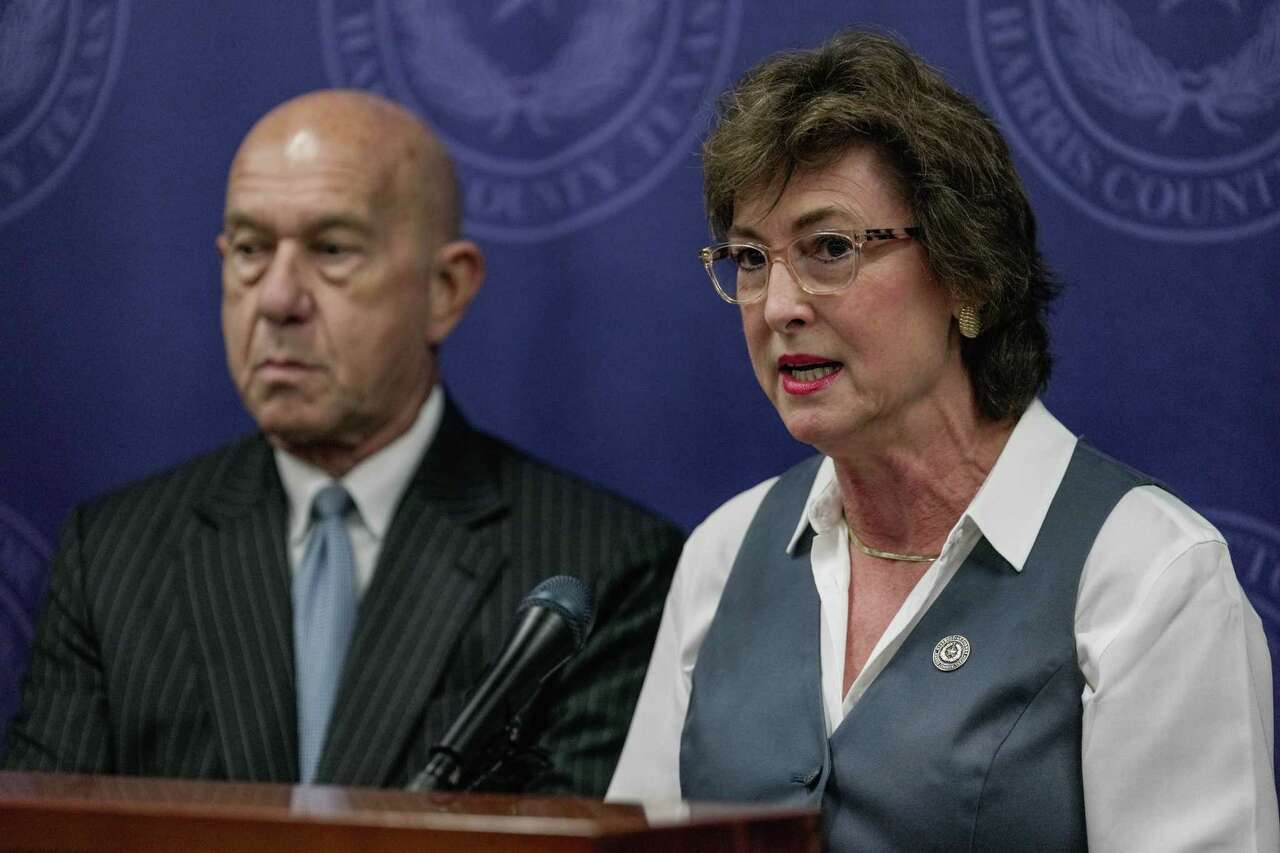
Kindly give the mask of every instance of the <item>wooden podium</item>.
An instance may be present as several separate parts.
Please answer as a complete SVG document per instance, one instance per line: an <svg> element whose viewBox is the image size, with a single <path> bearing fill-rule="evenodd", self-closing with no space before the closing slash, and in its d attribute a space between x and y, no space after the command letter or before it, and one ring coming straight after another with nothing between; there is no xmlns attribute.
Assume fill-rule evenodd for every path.
<svg viewBox="0 0 1280 853"><path fill-rule="evenodd" d="M657 810L574 798L413 793L363 788L316 787L0 772L0 849L7 851L297 850L302 851L586 851L682 853L686 851L819 851L818 812L773 807L696 805Z"/></svg>

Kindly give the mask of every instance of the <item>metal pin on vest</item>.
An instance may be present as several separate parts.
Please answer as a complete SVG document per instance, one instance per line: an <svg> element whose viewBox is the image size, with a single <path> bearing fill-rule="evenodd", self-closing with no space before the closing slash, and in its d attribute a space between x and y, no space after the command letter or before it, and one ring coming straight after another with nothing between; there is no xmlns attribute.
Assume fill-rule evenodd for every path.
<svg viewBox="0 0 1280 853"><path fill-rule="evenodd" d="M970 641L961 634L946 636L935 645L932 656L934 666L941 671L946 672L954 671L960 667L968 660L971 650Z"/></svg>

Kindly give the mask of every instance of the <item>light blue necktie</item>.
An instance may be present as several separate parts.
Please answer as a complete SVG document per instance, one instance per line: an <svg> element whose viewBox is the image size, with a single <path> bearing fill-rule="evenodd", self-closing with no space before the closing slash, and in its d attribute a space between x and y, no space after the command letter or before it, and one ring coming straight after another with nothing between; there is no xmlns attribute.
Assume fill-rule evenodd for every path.
<svg viewBox="0 0 1280 853"><path fill-rule="evenodd" d="M307 784L314 779L356 619L355 566L353 547L343 518L352 505L351 497L342 486L335 483L324 488L316 495L312 507L313 524L302 562L293 579L294 633L300 769L302 783Z"/></svg>

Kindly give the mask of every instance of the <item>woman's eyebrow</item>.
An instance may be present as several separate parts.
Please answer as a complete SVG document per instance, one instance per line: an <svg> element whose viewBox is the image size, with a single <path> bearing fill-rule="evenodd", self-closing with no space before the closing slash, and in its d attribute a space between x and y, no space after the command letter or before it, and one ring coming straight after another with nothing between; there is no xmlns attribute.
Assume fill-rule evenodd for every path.
<svg viewBox="0 0 1280 853"><path fill-rule="evenodd" d="M849 211L835 206L826 206L803 214L792 223L791 228L793 232L798 232L828 221L838 218L847 223L851 218Z"/></svg>
<svg viewBox="0 0 1280 853"><path fill-rule="evenodd" d="M840 219L842 225L849 223L852 217L849 211L841 207L829 205L802 214L793 221L790 226L791 233L796 234L820 224L829 222L834 219ZM759 233L748 226L731 225L726 234L731 238L749 240L759 242L763 241Z"/></svg>

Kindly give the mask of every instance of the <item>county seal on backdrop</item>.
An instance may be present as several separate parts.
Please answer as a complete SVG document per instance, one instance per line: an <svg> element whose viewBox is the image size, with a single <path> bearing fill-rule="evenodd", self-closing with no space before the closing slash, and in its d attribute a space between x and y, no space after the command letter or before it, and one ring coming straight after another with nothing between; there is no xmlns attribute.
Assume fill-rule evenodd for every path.
<svg viewBox="0 0 1280 853"><path fill-rule="evenodd" d="M0 226L13 219L43 199L77 160L96 127L120 64L128 21L128 0L0 0Z"/></svg>
<svg viewBox="0 0 1280 853"><path fill-rule="evenodd" d="M1184 243L1234 240L1260 233L1280 223L1280 0L1156 0L1122 5L1115 0L968 0L969 30L983 88L1003 129L1041 177L1072 203L1108 226L1150 239Z"/></svg>
<svg viewBox="0 0 1280 853"><path fill-rule="evenodd" d="M604 219L640 198L680 163L693 161L711 102L723 86L738 39L742 0L654 0L650 2L587 2L571 0L321 0L321 26L329 75L333 85L368 89L388 96L423 114L445 142L459 165L466 228L477 237L527 243L561 236Z"/></svg>

